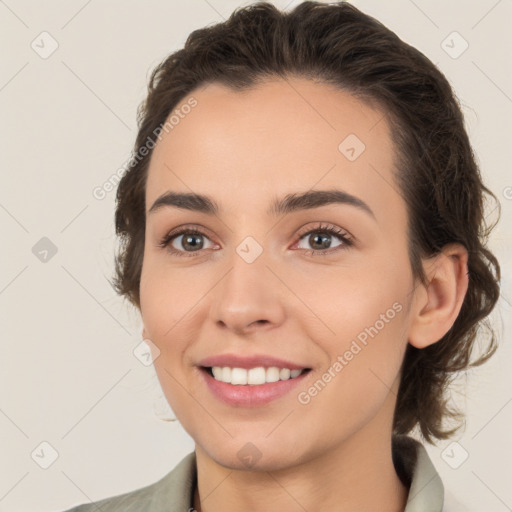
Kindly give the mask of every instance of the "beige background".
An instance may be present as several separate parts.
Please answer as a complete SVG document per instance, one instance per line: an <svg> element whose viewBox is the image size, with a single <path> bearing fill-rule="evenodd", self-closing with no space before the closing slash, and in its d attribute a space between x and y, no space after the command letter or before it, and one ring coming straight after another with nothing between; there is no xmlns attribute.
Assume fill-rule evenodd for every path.
<svg viewBox="0 0 512 512"><path fill-rule="evenodd" d="M83 0L63 1L0 0L1 64L0 68L1 154L0 217L3 249L0 253L0 454L0 511L50 511L132 490L160 479L194 446L179 424L158 420L154 410L164 413L153 368L144 366L132 353L142 338L138 315L116 296L106 280L111 275L114 243L114 191L98 201L92 191L103 184L127 160L136 135L135 112L144 95L148 72L170 52L180 47L191 30L226 19L234 8L245 3L236 0L130 1ZM394 30L401 38L423 51L449 77L464 107L469 132L487 184L502 200L502 223L494 234L491 246L502 260L504 296L493 318L503 340L497 356L483 368L473 371L458 382L466 387L453 395L468 411L467 428L451 447L448 441L428 449L448 489L471 506L467 510L498 512L512 510L512 451L511 320L511 257L512 177L510 173L511 149L512 80L510 64L512 3L508 0L441 1L417 0L359 0L352 2ZM446 53L441 42L455 30L470 44L467 50L455 60ZM58 251L44 262L32 252L45 250L46 236ZM30 45L42 52L51 50L52 38L39 35L46 30L59 46L53 54L43 59ZM450 468L461 459L464 450L470 455L458 469ZM286 0L274 2L282 8L300 3ZM46 470L39 466L51 462L52 449L59 455ZM456 51L463 40L454 41Z"/></svg>

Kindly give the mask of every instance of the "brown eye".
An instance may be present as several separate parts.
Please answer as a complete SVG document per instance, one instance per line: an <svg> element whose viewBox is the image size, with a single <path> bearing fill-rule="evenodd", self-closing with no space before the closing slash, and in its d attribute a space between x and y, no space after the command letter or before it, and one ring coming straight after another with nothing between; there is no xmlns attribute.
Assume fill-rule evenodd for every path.
<svg viewBox="0 0 512 512"><path fill-rule="evenodd" d="M183 228L181 230L169 233L163 238L159 244L160 247L165 248L172 254L180 256L193 256L198 253L203 249L212 247L205 247L205 240L206 240L213 245L212 243L206 235L197 229Z"/></svg>
<svg viewBox="0 0 512 512"><path fill-rule="evenodd" d="M348 232L335 226L328 225L324 225L308 231L300 236L298 248L306 250L306 254L315 255L320 255L332 253L338 250L346 249L354 244ZM303 247L299 244L305 244L310 247ZM338 241L333 244L333 239L337 239Z"/></svg>
<svg viewBox="0 0 512 512"><path fill-rule="evenodd" d="M310 246L315 249L326 249L330 248L332 235L324 233L315 233L317 234L312 234L308 236L307 241Z"/></svg>
<svg viewBox="0 0 512 512"><path fill-rule="evenodd" d="M204 244L204 240L202 239L202 235L198 234L184 234L176 237L173 243L176 242L183 248L187 251L189 250L196 251L202 249ZM181 238L181 241L178 240Z"/></svg>

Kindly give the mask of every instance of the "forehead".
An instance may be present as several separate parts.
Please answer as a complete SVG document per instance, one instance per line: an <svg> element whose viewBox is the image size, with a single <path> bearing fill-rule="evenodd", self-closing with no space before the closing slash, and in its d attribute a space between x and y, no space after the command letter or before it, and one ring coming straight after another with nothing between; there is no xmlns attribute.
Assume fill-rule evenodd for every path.
<svg viewBox="0 0 512 512"><path fill-rule="evenodd" d="M299 78L269 81L243 91L235 91L219 83L211 83L192 92L176 107L175 112L193 96L197 106L187 110L156 145L151 160L146 190L147 210L159 194L169 189L185 192L203 193L214 196L235 206L238 197L239 206L251 203L265 209L269 195L335 186L364 197L370 202L383 199L396 200L396 189L393 185L394 152L389 129L384 112L369 106L348 93L330 85Z"/></svg>

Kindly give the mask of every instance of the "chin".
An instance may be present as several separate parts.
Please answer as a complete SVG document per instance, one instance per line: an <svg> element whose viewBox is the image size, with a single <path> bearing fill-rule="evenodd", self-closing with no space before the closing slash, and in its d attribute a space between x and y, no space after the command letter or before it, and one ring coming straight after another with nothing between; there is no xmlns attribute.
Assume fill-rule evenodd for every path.
<svg viewBox="0 0 512 512"><path fill-rule="evenodd" d="M303 462L304 455L298 452L296 443L284 443L282 439L275 439L273 443L263 437L252 441L248 440L246 435L243 440L237 439L231 439L228 442L212 444L211 439L208 440L209 446L201 445L201 449L214 461L218 464L229 469L244 471L255 471L262 472L283 470Z"/></svg>

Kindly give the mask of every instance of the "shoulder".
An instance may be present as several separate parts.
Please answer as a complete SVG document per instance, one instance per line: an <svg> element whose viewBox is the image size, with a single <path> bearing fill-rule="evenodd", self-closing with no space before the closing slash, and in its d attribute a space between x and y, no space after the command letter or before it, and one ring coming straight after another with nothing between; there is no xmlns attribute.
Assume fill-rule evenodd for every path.
<svg viewBox="0 0 512 512"><path fill-rule="evenodd" d="M68 509L63 512L96 512L100 510L104 512L153 512L164 510L186 512L190 507L196 483L196 468L195 455L193 451L180 461L177 466L157 482L133 491L110 497L94 502L84 504Z"/></svg>
<svg viewBox="0 0 512 512"><path fill-rule="evenodd" d="M103 512L135 512L135 510L146 510L154 496L158 494L161 481L130 492L110 497L94 502L82 504L67 510L64 512L95 512L99 510Z"/></svg>
<svg viewBox="0 0 512 512"><path fill-rule="evenodd" d="M445 495L443 512L470 512L476 510L470 506L466 503L460 500L460 497L456 496L448 490L446 490Z"/></svg>

